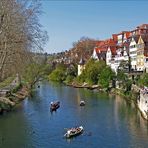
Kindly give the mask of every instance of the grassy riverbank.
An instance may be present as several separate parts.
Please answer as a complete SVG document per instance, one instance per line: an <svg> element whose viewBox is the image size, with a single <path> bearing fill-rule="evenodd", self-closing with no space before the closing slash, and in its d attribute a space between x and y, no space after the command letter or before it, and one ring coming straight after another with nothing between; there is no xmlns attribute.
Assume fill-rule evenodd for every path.
<svg viewBox="0 0 148 148"><path fill-rule="evenodd" d="M26 95L27 97L29 93L27 92L29 92L27 88L21 84L19 84L15 86L12 90L10 89L11 90L7 89L6 91L8 91L4 94L5 93L1 94L0 99L0 114L4 114L2 113L10 111L13 107L24 99L26 98Z"/></svg>

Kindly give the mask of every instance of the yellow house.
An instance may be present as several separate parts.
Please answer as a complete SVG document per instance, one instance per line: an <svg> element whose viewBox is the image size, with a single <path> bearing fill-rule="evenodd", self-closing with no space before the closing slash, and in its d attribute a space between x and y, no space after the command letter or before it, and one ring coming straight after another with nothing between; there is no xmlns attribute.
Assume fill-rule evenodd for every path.
<svg viewBox="0 0 148 148"><path fill-rule="evenodd" d="M137 46L137 59L136 57L137 62L137 66L135 67L137 67L137 71L143 71L144 69L144 62L145 58L144 54L145 44L144 39L145 41L145 36L141 35L140 35Z"/></svg>

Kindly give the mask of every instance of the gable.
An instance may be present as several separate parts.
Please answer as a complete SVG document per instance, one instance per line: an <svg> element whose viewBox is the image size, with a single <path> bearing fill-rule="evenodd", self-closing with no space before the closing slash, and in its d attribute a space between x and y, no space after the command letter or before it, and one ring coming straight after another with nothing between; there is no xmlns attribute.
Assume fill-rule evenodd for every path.
<svg viewBox="0 0 148 148"><path fill-rule="evenodd" d="M136 42L134 38L132 36L132 39L130 43L130 46L136 45Z"/></svg>
<svg viewBox="0 0 148 148"><path fill-rule="evenodd" d="M141 36L140 35L138 42L138 44L143 44L144 42Z"/></svg>

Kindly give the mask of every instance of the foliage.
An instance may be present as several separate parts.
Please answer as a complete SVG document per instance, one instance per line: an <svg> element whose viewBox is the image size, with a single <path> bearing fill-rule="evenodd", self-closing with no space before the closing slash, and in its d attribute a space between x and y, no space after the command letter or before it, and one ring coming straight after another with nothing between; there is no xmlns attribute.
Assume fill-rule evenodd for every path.
<svg viewBox="0 0 148 148"><path fill-rule="evenodd" d="M118 70L117 75L117 80L120 81L126 81L127 80L127 76L122 70Z"/></svg>
<svg viewBox="0 0 148 148"><path fill-rule="evenodd" d="M101 71L99 79L99 84L104 88L109 88L109 83L110 85L111 79L112 81L115 76L115 73L112 71L110 67L107 66Z"/></svg>
<svg viewBox="0 0 148 148"><path fill-rule="evenodd" d="M49 79L53 81L63 82L66 78L66 69L65 65L61 64L59 64L54 71L51 71L53 72L49 75Z"/></svg>
<svg viewBox="0 0 148 148"><path fill-rule="evenodd" d="M76 64L72 64L68 66L66 70L67 76L70 76L68 75L75 77L77 76L77 65Z"/></svg>
<svg viewBox="0 0 148 148"><path fill-rule="evenodd" d="M139 85L142 86L147 86L148 88L148 73L143 73L140 77L140 79L138 81Z"/></svg>
<svg viewBox="0 0 148 148"><path fill-rule="evenodd" d="M41 14L40 3L38 0L37 1L31 0L0 0L0 54L0 79L3 80L8 77L14 74L14 75L17 73L21 74L23 69L24 71L25 66L32 62L32 56L34 51L41 51L43 46L44 46L48 38L47 33L43 31L39 22L39 20L38 16Z"/></svg>
<svg viewBox="0 0 148 148"><path fill-rule="evenodd" d="M122 66L122 63L121 63L117 72L117 79L124 90L124 93L129 93L130 89L131 91L132 82L133 84L132 80L129 79L127 75L127 73L126 75L124 71L125 71L123 64Z"/></svg>
<svg viewBox="0 0 148 148"><path fill-rule="evenodd" d="M132 81L133 80L127 79L125 82L125 84L126 88L125 93L129 93L131 91Z"/></svg>
<svg viewBox="0 0 148 148"><path fill-rule="evenodd" d="M72 82L73 82L73 81L75 77L71 75L68 75L66 78L65 83L68 84Z"/></svg>
<svg viewBox="0 0 148 148"><path fill-rule="evenodd" d="M75 64L65 65L62 63L60 64L58 64L54 70L53 70L49 76L49 79L53 81L63 82L67 83L72 82L72 80L76 77L77 73L77 65Z"/></svg>
<svg viewBox="0 0 148 148"><path fill-rule="evenodd" d="M78 82L82 82L80 83L85 82L91 84L97 84L99 77L99 75L105 66L105 62L103 61L97 61L93 59L90 59L87 63L85 67L85 70L83 70L82 74L77 78Z"/></svg>
<svg viewBox="0 0 148 148"><path fill-rule="evenodd" d="M13 81L15 77L9 77L2 82L0 82L0 88L6 87L7 86Z"/></svg>
<svg viewBox="0 0 148 148"><path fill-rule="evenodd" d="M42 78L43 78L46 72L47 67L45 65L41 65L36 63L34 63L27 65L27 67L25 69L25 75L24 73L23 77L25 81L26 82L27 82L29 88L32 88L35 84L36 83Z"/></svg>

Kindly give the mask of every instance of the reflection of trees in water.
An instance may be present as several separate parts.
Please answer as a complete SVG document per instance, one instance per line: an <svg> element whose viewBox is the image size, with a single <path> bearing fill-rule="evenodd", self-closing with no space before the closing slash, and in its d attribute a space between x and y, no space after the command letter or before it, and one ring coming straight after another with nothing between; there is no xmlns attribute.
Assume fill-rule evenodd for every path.
<svg viewBox="0 0 148 148"><path fill-rule="evenodd" d="M101 92L96 91L96 92L92 90L86 89L81 89L81 87L78 91L80 92L80 96L85 99L108 99L109 95L108 97L107 93Z"/></svg>
<svg viewBox="0 0 148 148"><path fill-rule="evenodd" d="M128 128L132 134L133 136L134 134L134 139L132 140L136 140L135 141L143 137L144 138L146 138L142 140L147 140L148 136L148 122L143 119L139 111L136 107L134 103L130 101L124 99L119 96L116 96L115 103L115 110L116 120L119 121L126 120L128 124L125 126L127 126L127 130Z"/></svg>

